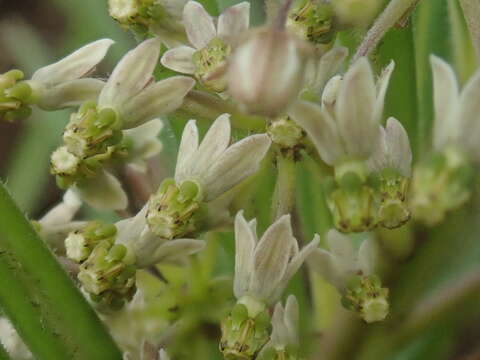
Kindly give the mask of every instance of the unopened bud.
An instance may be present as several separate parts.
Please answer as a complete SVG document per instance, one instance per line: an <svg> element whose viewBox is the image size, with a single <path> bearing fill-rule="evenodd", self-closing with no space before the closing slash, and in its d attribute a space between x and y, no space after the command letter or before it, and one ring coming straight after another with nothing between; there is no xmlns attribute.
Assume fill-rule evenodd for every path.
<svg viewBox="0 0 480 360"><path fill-rule="evenodd" d="M333 17L334 13L331 3L323 0L308 0L303 2L298 6L291 10L287 22L287 28L295 33L300 37L314 44L325 44L329 43L333 40L335 33L333 26Z"/></svg>
<svg viewBox="0 0 480 360"><path fill-rule="evenodd" d="M185 235L194 231L196 222L199 214L201 198L201 193L199 185L192 181L185 181L179 187L173 179L166 179L161 185L157 193L151 197L148 205L147 218L147 222L152 232L159 236L167 239L171 239Z"/></svg>
<svg viewBox="0 0 480 360"><path fill-rule="evenodd" d="M383 288L380 280L376 275L362 276L356 275L349 280L342 301L343 305L348 309L357 312L365 322L370 323L384 320L389 311L388 294L389 292L387 288Z"/></svg>
<svg viewBox="0 0 480 360"><path fill-rule="evenodd" d="M304 81L305 67L311 48L307 43L286 31L273 28L264 28L251 32L244 42L239 45L232 56L228 72L229 90L233 96L247 112L270 117L276 117L284 114L288 107L296 100Z"/></svg>

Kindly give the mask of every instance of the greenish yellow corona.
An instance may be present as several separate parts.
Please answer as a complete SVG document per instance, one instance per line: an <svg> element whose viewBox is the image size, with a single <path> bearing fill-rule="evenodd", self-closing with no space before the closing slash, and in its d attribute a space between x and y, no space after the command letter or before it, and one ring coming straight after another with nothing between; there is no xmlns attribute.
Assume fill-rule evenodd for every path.
<svg viewBox="0 0 480 360"><path fill-rule="evenodd" d="M32 111L30 105L34 103L35 99L33 91L29 84L21 81L24 77L23 71L18 70L12 70L0 75L0 116L3 120L11 122L18 119L23 119L29 117Z"/></svg>
<svg viewBox="0 0 480 360"><path fill-rule="evenodd" d="M176 184L174 179L166 179L161 185L157 193L151 197L148 205L147 218L147 222L152 232L159 236L168 239L184 236L194 231L201 216L201 204L202 196L200 186L196 183L192 181L185 181L180 186Z"/></svg>
<svg viewBox="0 0 480 360"><path fill-rule="evenodd" d="M326 44L331 43L335 36L334 21L333 22L334 12L332 6L329 2L321 0L309 0L304 1L290 12L287 22L287 27L302 38L314 44Z"/></svg>
<svg viewBox="0 0 480 360"><path fill-rule="evenodd" d="M410 179L403 176L393 169L383 169L379 175L379 185L380 201L378 217L379 225L391 229L397 228L405 224L410 219L411 215L410 211L408 207L407 198L410 181Z"/></svg>
<svg viewBox="0 0 480 360"><path fill-rule="evenodd" d="M226 70L227 68L227 60L231 52L231 47L220 38L216 37L209 42L205 47L195 52L192 59L195 66L195 76L204 86L210 90L217 92L222 92L226 90L227 86Z"/></svg>

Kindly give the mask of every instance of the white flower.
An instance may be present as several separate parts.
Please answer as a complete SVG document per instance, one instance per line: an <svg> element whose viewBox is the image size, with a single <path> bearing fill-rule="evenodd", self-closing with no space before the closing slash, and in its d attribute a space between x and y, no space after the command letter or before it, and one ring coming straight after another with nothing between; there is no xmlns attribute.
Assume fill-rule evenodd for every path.
<svg viewBox="0 0 480 360"><path fill-rule="evenodd" d="M306 88L317 93L321 94L328 80L334 76L339 70L348 54L348 49L344 47L333 47L333 48L320 57L312 59L308 61L306 70L305 83Z"/></svg>
<svg viewBox="0 0 480 360"><path fill-rule="evenodd" d="M394 118L389 118L386 127L380 126L380 136L376 147L371 157L368 162L368 165L371 171L377 172L383 169L393 169L399 172L399 174L405 177L411 177L411 172L412 154L408 135L399 121Z"/></svg>
<svg viewBox="0 0 480 360"><path fill-rule="evenodd" d="M478 140L480 136L480 104L478 100L480 97L480 71L477 71L460 92L459 90L454 71L451 66L436 56L431 56L431 62L433 74L434 105L435 113L435 119L433 133L433 142L435 150L442 150L449 146L453 146L469 155L476 161L480 161L480 153L478 144Z"/></svg>
<svg viewBox="0 0 480 360"><path fill-rule="evenodd" d="M159 352L159 360L170 360L170 358L167 353L164 349L161 349Z"/></svg>
<svg viewBox="0 0 480 360"><path fill-rule="evenodd" d="M160 52L160 41L154 38L143 42L125 55L117 65L99 96L98 103L99 109L108 108L114 109L121 120L123 129L129 129L140 125L155 118L166 114L175 110L182 104L184 96L192 89L195 83L193 79L183 76L176 76L157 82L152 81L153 72L157 64Z"/></svg>
<svg viewBox="0 0 480 360"><path fill-rule="evenodd" d="M285 309L279 301L275 307L272 319L272 332L270 341L265 347L271 346L277 350L284 350L288 346L298 346L299 338L298 340L299 318L299 306L295 296L291 295L287 299Z"/></svg>
<svg viewBox="0 0 480 360"><path fill-rule="evenodd" d="M229 65L228 73L229 91L233 98L248 112L273 118L283 115L296 99L304 84L306 64L311 52L310 46L302 40L287 31L267 27L253 30L236 49L232 55Z"/></svg>
<svg viewBox="0 0 480 360"><path fill-rule="evenodd" d="M134 217L119 221L115 224L117 231L116 243L125 245L134 255L136 260L136 266L144 268L161 262L168 263L182 262L189 256L200 251L204 248L205 243L201 240L189 239L179 239L167 240L155 235L150 229L146 221L147 206L144 206L140 212Z"/></svg>
<svg viewBox="0 0 480 360"><path fill-rule="evenodd" d="M26 346L11 323L7 318L3 317L0 320L0 341L1 343L8 353L9 356L14 360L30 360L34 358L31 353Z"/></svg>
<svg viewBox="0 0 480 360"><path fill-rule="evenodd" d="M327 243L330 251L322 249L316 249L311 255L308 260L308 264L319 273L328 281L341 289L346 286L346 281L351 277L360 274L366 276L372 275L374 271L376 258L376 249L374 241L370 238L363 241L358 250L355 251L352 238L333 229L327 233Z"/></svg>
<svg viewBox="0 0 480 360"><path fill-rule="evenodd" d="M294 103L288 114L305 129L313 141L322 159L329 165L334 165L348 159L365 160L370 157L377 142L379 133L378 128L383 113L384 101L389 79L394 67L393 62L385 69L376 84L372 70L366 58L361 58L349 69L338 85L339 78L335 77L331 80L336 84L327 84L324 93L325 104L321 106L309 102L301 101ZM328 111L333 108L333 112Z"/></svg>
<svg viewBox="0 0 480 360"><path fill-rule="evenodd" d="M146 165L145 160L151 158L161 152L163 147L161 141L157 138L163 127L163 122L159 119L154 119L144 124L132 129L124 130L123 135L127 143L131 143L131 147L128 151L128 158L127 163L132 166L137 170L142 172L146 172Z"/></svg>
<svg viewBox="0 0 480 360"><path fill-rule="evenodd" d="M231 128L228 114L223 114L217 118L208 131L200 145L198 130L194 120L188 122L183 132L178 154L175 176L175 181L179 185L186 181L194 181L200 186L204 200L208 201L213 200L239 183L243 180L257 171L262 160L270 147L271 141L267 134L258 134L249 136L230 146Z"/></svg>
<svg viewBox="0 0 480 360"><path fill-rule="evenodd" d="M187 46L180 46L166 52L161 59L162 64L166 67L185 74L194 74L206 85L219 92L223 91L226 85L224 80L227 58L238 36L248 29L250 5L247 1L228 8L219 16L217 25L215 25L214 20L206 11L201 4L195 1L190 1L184 6L183 19L188 38L193 47Z"/></svg>
<svg viewBox="0 0 480 360"><path fill-rule="evenodd" d="M38 97L37 101L37 105L43 109L48 110L53 110L73 106L77 106L85 101L96 99L104 85L103 81L91 78L85 78L105 56L109 48L114 42L109 39L102 39L86 45L56 63L43 67L36 71L27 82L32 88L35 96Z"/></svg>
<svg viewBox="0 0 480 360"><path fill-rule="evenodd" d="M292 276L296 273L307 257L317 248L319 241L318 235L306 246L300 251L296 240L292 233L289 215L284 215L268 228L260 240L257 239L256 228L256 220L246 221L241 211L235 217L235 241L236 247L234 289L234 294L240 302L245 299L253 299L257 302L269 304L276 302L283 292Z"/></svg>

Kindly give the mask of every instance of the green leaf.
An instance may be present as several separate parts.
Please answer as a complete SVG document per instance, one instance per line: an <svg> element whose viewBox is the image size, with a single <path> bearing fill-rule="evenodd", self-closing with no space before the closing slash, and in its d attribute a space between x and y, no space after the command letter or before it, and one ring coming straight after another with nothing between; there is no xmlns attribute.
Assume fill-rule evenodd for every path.
<svg viewBox="0 0 480 360"><path fill-rule="evenodd" d="M30 223L16 205L4 186L0 182L0 265L0 305L37 360L86 360L118 360L122 357L115 344L92 309L37 234Z"/></svg>

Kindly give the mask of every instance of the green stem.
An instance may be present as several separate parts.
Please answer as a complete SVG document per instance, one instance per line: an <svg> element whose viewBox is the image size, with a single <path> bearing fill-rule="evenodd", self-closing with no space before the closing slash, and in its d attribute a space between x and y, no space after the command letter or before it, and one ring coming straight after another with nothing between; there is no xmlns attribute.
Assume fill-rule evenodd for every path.
<svg viewBox="0 0 480 360"><path fill-rule="evenodd" d="M115 344L91 308L47 248L23 214L18 208L4 186L0 182L0 243L0 305L37 360L85 359L94 360L118 360L122 357Z"/></svg>
<svg viewBox="0 0 480 360"><path fill-rule="evenodd" d="M265 128L265 121L260 117L248 115L239 111L236 106L208 93L200 91L191 91L185 98L182 107L176 112L197 119L198 117L213 120L222 114L227 113L231 115L231 120L234 127L251 131L263 131Z"/></svg>
<svg viewBox="0 0 480 360"><path fill-rule="evenodd" d="M477 62L480 61L480 2L477 0L460 0L463 11L470 33L472 41L476 51L477 57Z"/></svg>
<svg viewBox="0 0 480 360"><path fill-rule="evenodd" d="M291 213L295 203L296 168L294 159L289 156L285 156L280 153L277 156L277 162L278 176L273 198L272 211L272 218L273 220L277 219L283 215Z"/></svg>
<svg viewBox="0 0 480 360"><path fill-rule="evenodd" d="M369 55L370 52L376 47L388 30L392 28L394 25L400 21L412 11L420 0L392 0L381 14L367 33L365 37L352 60L353 63L360 57Z"/></svg>

